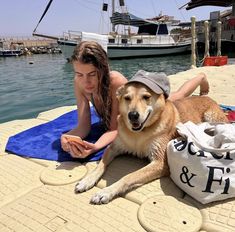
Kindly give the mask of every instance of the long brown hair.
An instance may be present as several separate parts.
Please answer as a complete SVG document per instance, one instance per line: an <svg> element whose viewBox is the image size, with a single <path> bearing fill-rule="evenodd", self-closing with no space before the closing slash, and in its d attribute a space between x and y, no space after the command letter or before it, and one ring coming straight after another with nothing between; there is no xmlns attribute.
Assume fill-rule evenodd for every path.
<svg viewBox="0 0 235 232"><path fill-rule="evenodd" d="M98 95L100 96L101 106L101 110L102 111L98 112L102 119L105 126L107 130L110 126L111 110L112 101L111 97L110 84L110 73L107 54L100 44L94 41L83 41L77 45L71 57L71 62L76 61L78 61L85 64L91 64L95 67L97 68L99 81L98 82Z"/></svg>

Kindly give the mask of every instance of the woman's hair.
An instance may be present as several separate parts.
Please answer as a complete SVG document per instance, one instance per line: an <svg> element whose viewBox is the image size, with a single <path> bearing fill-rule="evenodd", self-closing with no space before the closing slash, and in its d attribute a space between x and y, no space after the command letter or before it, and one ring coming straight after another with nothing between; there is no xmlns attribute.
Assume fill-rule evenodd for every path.
<svg viewBox="0 0 235 232"><path fill-rule="evenodd" d="M100 44L96 42L92 41L83 41L77 45L71 57L71 62L76 61L78 61L85 64L91 64L95 67L97 68L99 81L98 82L98 94L100 97L101 104L101 108L100 112L98 112L102 119L105 126L107 130L110 126L111 110L112 101L110 87L110 73L107 54Z"/></svg>

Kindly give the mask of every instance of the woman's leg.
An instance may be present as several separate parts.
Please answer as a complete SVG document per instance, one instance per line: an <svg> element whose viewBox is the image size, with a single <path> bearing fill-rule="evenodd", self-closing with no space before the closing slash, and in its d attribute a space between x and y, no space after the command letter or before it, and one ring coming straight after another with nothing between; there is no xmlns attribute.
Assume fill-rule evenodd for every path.
<svg viewBox="0 0 235 232"><path fill-rule="evenodd" d="M205 73L198 73L197 76L185 82L176 92L172 92L169 97L170 100L173 101L177 100L190 96L196 89L196 88L200 86L200 95L207 95L209 91L209 84L206 77Z"/></svg>

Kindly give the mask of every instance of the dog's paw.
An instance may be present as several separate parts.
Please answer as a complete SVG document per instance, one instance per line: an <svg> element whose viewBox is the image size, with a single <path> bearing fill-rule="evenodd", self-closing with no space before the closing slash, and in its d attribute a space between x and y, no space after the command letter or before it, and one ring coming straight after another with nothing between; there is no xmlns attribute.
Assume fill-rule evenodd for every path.
<svg viewBox="0 0 235 232"><path fill-rule="evenodd" d="M98 192L91 198L90 203L95 204L106 204L108 203L113 199L114 195L109 189L110 188L104 188L104 189Z"/></svg>
<svg viewBox="0 0 235 232"><path fill-rule="evenodd" d="M92 188L96 183L96 179L92 178L88 176L86 177L80 181L75 185L75 193L80 193L88 190Z"/></svg>

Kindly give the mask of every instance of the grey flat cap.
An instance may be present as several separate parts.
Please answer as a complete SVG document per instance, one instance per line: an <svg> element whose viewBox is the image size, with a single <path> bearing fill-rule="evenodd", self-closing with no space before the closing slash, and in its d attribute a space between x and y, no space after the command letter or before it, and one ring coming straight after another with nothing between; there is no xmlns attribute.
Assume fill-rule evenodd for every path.
<svg viewBox="0 0 235 232"><path fill-rule="evenodd" d="M142 83L148 87L154 92L158 94L164 94L166 98L168 98L170 91L170 85L169 80L166 74L162 72L161 73L153 72L148 72L143 70L139 70L127 83L138 82Z"/></svg>

